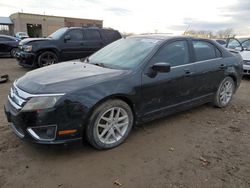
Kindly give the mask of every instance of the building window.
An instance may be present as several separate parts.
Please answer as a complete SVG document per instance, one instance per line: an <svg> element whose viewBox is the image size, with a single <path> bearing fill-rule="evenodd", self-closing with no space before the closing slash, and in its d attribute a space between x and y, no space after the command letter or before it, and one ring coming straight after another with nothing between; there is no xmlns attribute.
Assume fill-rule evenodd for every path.
<svg viewBox="0 0 250 188"><path fill-rule="evenodd" d="M8 35L9 33L9 26L7 25L0 25L0 34L4 34Z"/></svg>

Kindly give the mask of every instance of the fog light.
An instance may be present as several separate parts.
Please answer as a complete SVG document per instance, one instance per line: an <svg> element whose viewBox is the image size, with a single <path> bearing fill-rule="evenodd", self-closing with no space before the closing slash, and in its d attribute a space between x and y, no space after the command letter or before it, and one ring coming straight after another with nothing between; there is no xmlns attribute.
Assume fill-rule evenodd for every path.
<svg viewBox="0 0 250 188"><path fill-rule="evenodd" d="M50 141L55 140L57 127L56 125L51 125L47 126L33 127L31 127L27 128L27 130L30 134L31 136L37 140L42 141Z"/></svg>

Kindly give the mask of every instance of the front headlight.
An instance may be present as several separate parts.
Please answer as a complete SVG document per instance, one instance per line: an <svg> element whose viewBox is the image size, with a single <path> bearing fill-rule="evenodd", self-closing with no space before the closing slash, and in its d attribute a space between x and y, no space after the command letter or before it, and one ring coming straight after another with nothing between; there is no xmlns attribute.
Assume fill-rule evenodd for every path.
<svg viewBox="0 0 250 188"><path fill-rule="evenodd" d="M26 103L22 109L22 111L32 111L37 110L46 109L54 107L54 106L61 96L48 96L44 97L36 97L32 98Z"/></svg>
<svg viewBox="0 0 250 188"><path fill-rule="evenodd" d="M22 47L23 51L28 52L32 51L32 45L23 45Z"/></svg>

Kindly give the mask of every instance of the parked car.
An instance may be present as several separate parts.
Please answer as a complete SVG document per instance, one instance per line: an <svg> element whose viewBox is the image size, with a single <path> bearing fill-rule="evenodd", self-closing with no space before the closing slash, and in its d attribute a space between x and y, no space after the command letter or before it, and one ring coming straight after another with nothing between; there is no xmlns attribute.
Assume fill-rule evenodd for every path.
<svg viewBox="0 0 250 188"><path fill-rule="evenodd" d="M28 34L25 32L17 32L15 35L15 37L21 40L27 38L29 38Z"/></svg>
<svg viewBox="0 0 250 188"><path fill-rule="evenodd" d="M116 40L122 38L119 32L115 30L109 29L102 29L94 27L86 28L76 27L66 28L66 27L58 30L46 38L31 38L22 40L20 43L21 52L17 54L17 58L20 65L28 67L42 67L53 64L63 61L66 61L75 59L84 58L90 55L103 47L108 44Z"/></svg>
<svg viewBox="0 0 250 188"><path fill-rule="evenodd" d="M229 38L227 41L226 47L229 49L232 49L239 52L241 55L244 61L243 68L243 74L246 75L250 75L250 38L242 38L238 39L234 38Z"/></svg>
<svg viewBox="0 0 250 188"><path fill-rule="evenodd" d="M6 35L0 35L0 56L9 56L14 57L18 50L18 48L19 40L16 38Z"/></svg>
<svg viewBox="0 0 250 188"><path fill-rule="evenodd" d="M132 128L136 124L151 120L206 103L211 102L216 106L222 108L227 106L232 99L233 95L240 84L242 75L242 57L237 53L231 53L219 44L211 40L182 37L172 37L148 35L123 38L105 47L84 60L72 61L46 67L32 71L15 81L10 91L5 109L7 118L16 134L21 138L44 144L57 144L80 140L85 136L91 145L99 149L106 149L115 147L122 143L128 136Z"/></svg>

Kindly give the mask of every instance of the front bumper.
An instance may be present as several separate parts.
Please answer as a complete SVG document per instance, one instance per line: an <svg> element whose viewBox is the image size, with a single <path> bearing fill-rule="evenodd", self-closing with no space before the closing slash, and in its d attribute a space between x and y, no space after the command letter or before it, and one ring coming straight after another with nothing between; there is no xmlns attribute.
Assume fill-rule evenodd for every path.
<svg viewBox="0 0 250 188"><path fill-rule="evenodd" d="M244 61L243 68L243 75L250 75L250 61Z"/></svg>
<svg viewBox="0 0 250 188"><path fill-rule="evenodd" d="M10 99L8 99L4 108L5 113L8 121L11 123L11 127L14 133L20 138L24 140L34 142L40 144L62 144L71 142L80 141L82 137L83 130L81 118L76 117L73 119L67 115L67 112L65 112L65 108L59 109L54 109L30 112L23 112L19 109L17 109L11 104ZM53 138L47 139L43 139L39 138L39 134L38 134L33 130L43 127L47 128L47 127L55 126L56 127ZM78 130L71 134L63 135L59 135L59 132L63 130L73 130L71 129Z"/></svg>
<svg viewBox="0 0 250 188"><path fill-rule="evenodd" d="M17 52L15 56L15 57L17 60L19 65L26 67L31 67L31 68L36 66L36 61L35 63L36 58L36 54L31 52L27 52L22 51L18 52Z"/></svg>

